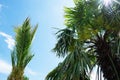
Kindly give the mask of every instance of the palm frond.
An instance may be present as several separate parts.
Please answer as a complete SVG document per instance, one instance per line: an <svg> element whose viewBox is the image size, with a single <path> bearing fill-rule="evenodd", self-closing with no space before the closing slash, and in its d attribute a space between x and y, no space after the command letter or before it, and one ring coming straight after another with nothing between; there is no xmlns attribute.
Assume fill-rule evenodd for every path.
<svg viewBox="0 0 120 80"><path fill-rule="evenodd" d="M46 80L89 80L89 69L90 71L92 64L91 66L91 61L88 55L89 54L87 54L82 50L83 48L81 46L80 42L76 42L75 48L74 48L73 52L70 52L63 62L58 65L58 67L57 67L51 72L47 75Z"/></svg>
<svg viewBox="0 0 120 80"><path fill-rule="evenodd" d="M31 29L32 27L30 23L30 19L28 17L23 23L21 26L15 28L16 35L15 38L15 47L11 54L12 66L13 68L11 73L8 79L9 80L14 80L12 79L19 80L23 80L23 78L24 70L29 62L30 62L34 55L31 53L30 48L34 35L37 29L37 26L34 27L36 28ZM20 79L17 78L19 77Z"/></svg>
<svg viewBox="0 0 120 80"><path fill-rule="evenodd" d="M56 52L56 55L60 57L64 57L66 54L68 54L70 50L70 48L72 47L73 44L74 44L75 39L74 39L74 32L71 30L70 29L63 29L63 30L58 31L58 33L55 33L58 34L57 37L58 38L58 43L56 44L53 50L54 52ZM58 34L59 33L59 34Z"/></svg>

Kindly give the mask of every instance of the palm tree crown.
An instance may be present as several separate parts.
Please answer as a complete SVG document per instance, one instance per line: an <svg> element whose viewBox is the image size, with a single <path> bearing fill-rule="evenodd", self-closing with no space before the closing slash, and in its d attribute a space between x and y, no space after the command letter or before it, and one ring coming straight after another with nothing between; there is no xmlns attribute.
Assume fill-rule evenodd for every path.
<svg viewBox="0 0 120 80"><path fill-rule="evenodd" d="M89 80L89 74L93 67L97 65L98 67L98 76L101 76L101 72L103 73L103 77L108 80L120 80L120 69L119 71L120 63L120 39L118 35L120 30L120 5L117 3L113 1L112 0L112 5L107 6L103 4L99 3L100 2L104 0L73 0L75 4L75 7L71 8L65 8L65 22L66 28L59 31L57 34L58 41L53 50L56 52L57 56L61 57L65 57L65 60L61 63L51 72L47 75L46 80ZM97 78L101 79L100 77Z"/></svg>
<svg viewBox="0 0 120 80"><path fill-rule="evenodd" d="M32 41L37 28L37 27L36 25L34 29L30 29L32 28L30 24L30 20L28 17L21 26L15 28L16 35L15 38L15 45L14 49L11 54L12 66L12 71L9 77L8 76L8 80L23 80L24 78L23 73L24 75L24 70L27 65L33 57L35 55L31 54L30 49L31 43Z"/></svg>

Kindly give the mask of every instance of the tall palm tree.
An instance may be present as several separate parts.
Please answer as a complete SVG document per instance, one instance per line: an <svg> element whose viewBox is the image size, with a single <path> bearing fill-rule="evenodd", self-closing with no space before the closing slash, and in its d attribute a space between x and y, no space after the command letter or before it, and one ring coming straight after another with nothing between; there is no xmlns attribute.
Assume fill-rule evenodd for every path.
<svg viewBox="0 0 120 80"><path fill-rule="evenodd" d="M86 55L82 49L83 49L81 45L82 45L81 42L80 42L76 39L73 37L74 31L72 31L68 29L64 29L59 31L60 34L58 36L59 39L57 45L56 43L56 47L53 50L57 52L57 56L62 57L60 56L64 57L66 53L66 55L67 55L65 59L62 63L59 63L58 67L57 67L51 72L47 75L46 80L89 80L89 76L85 74L88 74L88 69L91 68L91 64L89 63L91 63L89 59L90 57L87 56L89 55ZM68 53L69 51L69 55Z"/></svg>
<svg viewBox="0 0 120 80"><path fill-rule="evenodd" d="M24 71L28 63L30 62L34 55L32 53L31 55L30 48L31 44L35 33L37 28L37 26L34 27L36 28L30 29L32 28L30 24L30 20L28 17L21 26L15 28L16 35L15 38L15 45L14 49L11 54L12 66L12 71L8 78L8 80L24 80Z"/></svg>
<svg viewBox="0 0 120 80"><path fill-rule="evenodd" d="M103 73L103 77L108 80L120 80L120 69L119 71L120 63L120 39L118 35L120 30L120 6L117 1L112 1L112 4L104 5L104 3L99 3L105 0L74 0L75 6L76 7L70 8L65 8L65 24L67 28L65 29L69 30L68 32L64 31L62 34L61 30L59 31L58 40L58 41L54 49L54 50L59 57L63 57L66 56L64 61L57 67L51 72L47 75L46 79L48 80L85 80L84 77L85 76L89 76L89 70L92 70L91 66L92 67L93 67L97 65L100 70L99 72L98 70L98 76L101 72ZM70 78L67 79L65 77L64 79L60 77L65 75ZM82 79L81 78L77 78L74 76L78 75L80 77L82 74ZM67 66L68 67L64 69L65 66ZM63 71L61 70L63 67ZM101 79L100 77L97 78ZM78 56L77 54L78 52Z"/></svg>

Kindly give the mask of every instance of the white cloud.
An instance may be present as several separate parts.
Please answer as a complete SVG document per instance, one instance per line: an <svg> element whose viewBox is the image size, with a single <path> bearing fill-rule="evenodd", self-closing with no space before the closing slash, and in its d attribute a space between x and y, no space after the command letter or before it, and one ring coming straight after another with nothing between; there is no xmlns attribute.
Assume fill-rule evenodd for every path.
<svg viewBox="0 0 120 80"><path fill-rule="evenodd" d="M15 45L15 41L12 36L9 35L5 33L0 31L0 35L4 37L6 39L4 40L8 45L8 47L11 51ZM0 73L7 74L9 74L11 72L12 66L8 63L3 60L0 60ZM37 75L37 73L31 69L27 67L25 71L26 74L32 75L34 75L32 76Z"/></svg>
<svg viewBox="0 0 120 80"><path fill-rule="evenodd" d="M31 75L36 76L37 74L37 72L36 72L31 69L27 67L25 71L25 73Z"/></svg>
<svg viewBox="0 0 120 80"><path fill-rule="evenodd" d="M0 3L0 12L3 8L7 8L9 7Z"/></svg>
<svg viewBox="0 0 120 80"><path fill-rule="evenodd" d="M5 61L4 60L0 60L0 73L7 74L9 74L10 73L12 68L10 64L9 64Z"/></svg>
<svg viewBox="0 0 120 80"><path fill-rule="evenodd" d="M8 47L11 51L15 45L15 41L12 36L9 35L3 32L0 32L0 35L6 38L5 39L4 41L8 44Z"/></svg>
<svg viewBox="0 0 120 80"><path fill-rule="evenodd" d="M3 5L1 3L0 6L0 12L2 9Z"/></svg>

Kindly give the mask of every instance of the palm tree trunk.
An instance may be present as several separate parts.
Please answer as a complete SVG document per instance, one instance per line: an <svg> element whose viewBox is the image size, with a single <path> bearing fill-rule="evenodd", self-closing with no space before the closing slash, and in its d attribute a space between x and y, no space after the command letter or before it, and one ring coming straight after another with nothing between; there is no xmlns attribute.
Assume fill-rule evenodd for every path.
<svg viewBox="0 0 120 80"><path fill-rule="evenodd" d="M19 68L14 67L12 70L11 74L8 78L7 80L24 80L23 73L24 75L24 70Z"/></svg>

